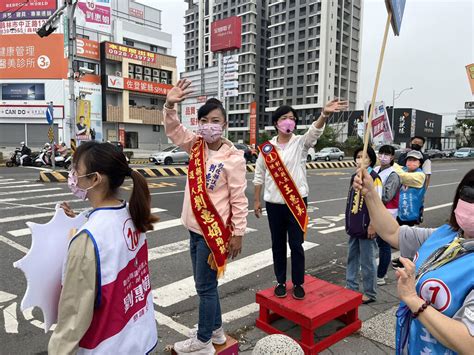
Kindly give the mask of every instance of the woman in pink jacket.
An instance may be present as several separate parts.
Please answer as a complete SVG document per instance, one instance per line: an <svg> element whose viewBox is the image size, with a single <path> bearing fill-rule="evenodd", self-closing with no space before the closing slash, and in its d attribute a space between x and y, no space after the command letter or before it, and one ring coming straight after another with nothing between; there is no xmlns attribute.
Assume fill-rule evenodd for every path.
<svg viewBox="0 0 474 355"><path fill-rule="evenodd" d="M224 344L226 339L222 326L221 311L217 286L217 278L223 274L228 256L234 258L241 252L242 240L246 227L246 218L248 211L248 201L245 195L246 182L246 166L242 151L237 150L231 142L222 137L222 132L227 125L226 112L221 103L215 99L209 99L198 111L199 128L198 135L186 129L180 122L174 105L184 100L191 91L189 87L190 81L180 80L168 94L164 108L165 128L167 136L177 145L190 154L187 183L185 191L182 215L182 223L190 232L190 249L196 289L199 299L199 319L197 331L193 330L190 335L190 339L174 344L174 349L178 354L187 353L214 354L213 344Z"/></svg>

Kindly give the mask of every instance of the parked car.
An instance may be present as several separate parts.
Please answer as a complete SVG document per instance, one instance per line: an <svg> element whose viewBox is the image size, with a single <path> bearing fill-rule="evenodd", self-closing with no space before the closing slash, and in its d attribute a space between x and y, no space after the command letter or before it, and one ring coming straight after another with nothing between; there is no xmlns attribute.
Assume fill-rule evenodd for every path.
<svg viewBox="0 0 474 355"><path fill-rule="evenodd" d="M446 149L441 152L446 156L444 157L453 157L455 152L456 152L456 149Z"/></svg>
<svg viewBox="0 0 474 355"><path fill-rule="evenodd" d="M162 164L169 165L176 163L189 163L189 157L188 153L181 148L174 145L154 153L149 157L149 161L158 165Z"/></svg>
<svg viewBox="0 0 474 355"><path fill-rule="evenodd" d="M336 160L342 161L344 158L344 152L339 149L340 148L332 147L326 147L321 150L315 154L315 159L313 160L322 160L329 161L333 159L338 159Z"/></svg>
<svg viewBox="0 0 474 355"><path fill-rule="evenodd" d="M474 157L474 148L464 147L466 148L461 148L457 150L454 154L454 157L459 158L461 158Z"/></svg>
<svg viewBox="0 0 474 355"><path fill-rule="evenodd" d="M441 151L437 149L428 149L430 150L426 150L425 153L426 154L428 155L430 159L437 158L441 158L445 157L445 154Z"/></svg>
<svg viewBox="0 0 474 355"><path fill-rule="evenodd" d="M258 153L256 149L254 149L249 146L245 144L239 143L234 143L234 145L237 149L245 151L244 152L244 158L246 159L246 163L255 163L258 157Z"/></svg>

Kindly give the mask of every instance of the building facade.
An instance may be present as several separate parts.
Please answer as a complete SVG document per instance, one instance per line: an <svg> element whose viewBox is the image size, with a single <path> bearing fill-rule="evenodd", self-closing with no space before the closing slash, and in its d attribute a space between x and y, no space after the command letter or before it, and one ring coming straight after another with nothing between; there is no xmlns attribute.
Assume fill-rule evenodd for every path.
<svg viewBox="0 0 474 355"><path fill-rule="evenodd" d="M239 95L235 97L230 97L224 100L228 111L229 131L229 137L235 141L241 140L247 141L249 137L248 132L250 112L250 103L256 101L260 127L264 127L265 119L265 105L268 97L266 92L267 74L268 18L267 13L268 9L266 0L235 0L231 1L223 0L188 0L188 9L185 14L185 72L192 72L206 68L218 66L216 53L211 52L211 39L210 28L212 22L218 20L233 16L239 16L242 20L242 48L235 50L227 51L224 55L239 54L238 67Z"/></svg>
<svg viewBox="0 0 474 355"><path fill-rule="evenodd" d="M176 58L170 55L172 43L171 35L162 31L160 10L129 0L104 0L92 7L87 0L78 0L75 16L75 49L73 66L74 76L74 114L70 112L68 69L68 41L63 29L63 16L57 29L47 37L41 38L35 32L63 2L31 2L22 7L22 12L0 14L13 21L0 21L1 42L0 46L0 142L5 146L16 146L22 140L34 147L39 147L47 141L49 128L45 116L47 105L52 101L54 106L54 124L55 140L68 142L71 137L79 140L120 141L128 148L156 149L160 140L165 139L161 109L165 99L166 91L177 81ZM128 86L111 88L108 84L108 77L119 77L118 81ZM85 116L85 123L88 128L88 134L77 134L81 116ZM109 46L116 46L117 53L100 53L106 42ZM126 51L117 51L121 45Z"/></svg>
<svg viewBox="0 0 474 355"><path fill-rule="evenodd" d="M268 90L269 98L266 112L272 112L285 103L291 105L297 110L303 124L307 124L317 117L325 103L334 98L338 97L349 101L349 110L355 110L358 79L361 35L360 28L362 5L360 0L347 1L343 0L322 1L318 0L271 0L269 4L269 14L270 44L268 48Z"/></svg>

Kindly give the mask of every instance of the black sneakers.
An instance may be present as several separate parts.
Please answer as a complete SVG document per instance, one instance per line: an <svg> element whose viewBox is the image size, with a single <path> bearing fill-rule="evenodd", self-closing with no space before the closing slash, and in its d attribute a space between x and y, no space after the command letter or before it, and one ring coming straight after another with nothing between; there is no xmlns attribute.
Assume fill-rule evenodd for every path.
<svg viewBox="0 0 474 355"><path fill-rule="evenodd" d="M305 298L305 292L303 287L301 286L303 285L295 285L293 289L293 297L298 300L301 300Z"/></svg>
<svg viewBox="0 0 474 355"><path fill-rule="evenodd" d="M275 287L274 291L274 295L277 297L281 298L286 297L287 293L286 288L286 284L279 284Z"/></svg>

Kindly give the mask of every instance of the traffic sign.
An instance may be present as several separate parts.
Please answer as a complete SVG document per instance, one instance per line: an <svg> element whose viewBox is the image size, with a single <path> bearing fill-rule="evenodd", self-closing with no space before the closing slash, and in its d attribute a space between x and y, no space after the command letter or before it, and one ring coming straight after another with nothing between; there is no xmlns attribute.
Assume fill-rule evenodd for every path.
<svg viewBox="0 0 474 355"><path fill-rule="evenodd" d="M54 131L52 127L53 126L50 126L48 132L48 138L51 143L54 141Z"/></svg>
<svg viewBox="0 0 474 355"><path fill-rule="evenodd" d="M392 17L391 21L393 32L397 37L400 33L401 24L404 12L406 0L387 0L385 1L387 9L387 10L391 12L392 13Z"/></svg>
<svg viewBox="0 0 474 355"><path fill-rule="evenodd" d="M46 119L49 125L52 125L54 122L54 114L53 116L54 109L53 105L51 103L48 106L47 110L46 108Z"/></svg>

